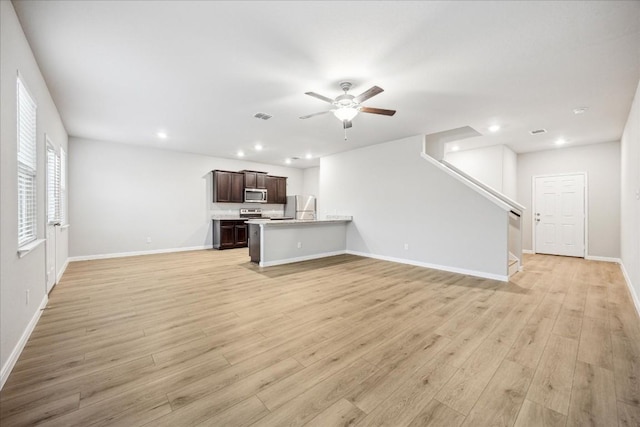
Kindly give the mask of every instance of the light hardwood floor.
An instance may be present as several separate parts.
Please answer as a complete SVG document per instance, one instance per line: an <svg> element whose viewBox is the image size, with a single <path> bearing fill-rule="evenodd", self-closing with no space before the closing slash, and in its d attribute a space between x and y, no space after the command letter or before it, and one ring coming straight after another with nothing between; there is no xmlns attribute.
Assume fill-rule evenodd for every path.
<svg viewBox="0 0 640 427"><path fill-rule="evenodd" d="M41 319L0 395L0 423L3 427L41 424L49 426L136 425L165 426L387 425L392 426L539 426L640 426L640 323L617 265L572 258L536 255L525 258L525 270L506 283L347 255L261 270L248 262L246 250L215 251L211 250L72 263L53 292Z"/></svg>

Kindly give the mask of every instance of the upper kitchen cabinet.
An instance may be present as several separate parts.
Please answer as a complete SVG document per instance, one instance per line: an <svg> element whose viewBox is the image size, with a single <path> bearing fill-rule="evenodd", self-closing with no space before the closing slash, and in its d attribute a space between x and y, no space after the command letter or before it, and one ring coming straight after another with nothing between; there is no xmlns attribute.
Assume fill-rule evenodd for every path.
<svg viewBox="0 0 640 427"><path fill-rule="evenodd" d="M266 189L266 176L267 176L266 172L243 170L244 176L244 184L245 188L256 189Z"/></svg>
<svg viewBox="0 0 640 427"><path fill-rule="evenodd" d="M244 183L245 175L242 173L226 171L214 170L213 173L213 203L244 203Z"/></svg>
<svg viewBox="0 0 640 427"><path fill-rule="evenodd" d="M267 203L276 204L286 204L286 177L266 176Z"/></svg>

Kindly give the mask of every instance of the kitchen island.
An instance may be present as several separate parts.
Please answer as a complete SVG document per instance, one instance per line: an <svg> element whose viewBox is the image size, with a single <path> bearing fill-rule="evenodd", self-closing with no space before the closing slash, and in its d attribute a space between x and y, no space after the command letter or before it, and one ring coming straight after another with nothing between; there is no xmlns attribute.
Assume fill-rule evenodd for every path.
<svg viewBox="0 0 640 427"><path fill-rule="evenodd" d="M249 253L252 261L263 267L285 264L342 254L346 253L346 228L352 217L333 216L322 220L274 220L252 219L246 222L249 226Z"/></svg>

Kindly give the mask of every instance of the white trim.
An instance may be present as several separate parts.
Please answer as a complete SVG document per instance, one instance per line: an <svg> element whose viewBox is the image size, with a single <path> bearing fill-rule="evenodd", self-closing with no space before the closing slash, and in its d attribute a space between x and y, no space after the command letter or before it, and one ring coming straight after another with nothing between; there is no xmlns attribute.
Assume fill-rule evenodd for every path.
<svg viewBox="0 0 640 427"><path fill-rule="evenodd" d="M610 257L596 256L588 255L584 257L587 260L598 261L616 263L621 264L621 260L620 258Z"/></svg>
<svg viewBox="0 0 640 427"><path fill-rule="evenodd" d="M18 253L19 258L22 258L34 250L39 246L47 240L45 239L38 239L24 245L18 249L17 253Z"/></svg>
<svg viewBox="0 0 640 427"><path fill-rule="evenodd" d="M528 249L522 249L522 253L525 254L534 254L536 253L532 250Z"/></svg>
<svg viewBox="0 0 640 427"><path fill-rule="evenodd" d="M60 228L61 229L68 229L70 226L70 224L63 224L65 225L61 225Z"/></svg>
<svg viewBox="0 0 640 427"><path fill-rule="evenodd" d="M58 273L57 276L56 280L56 284L60 281L69 264L69 259L67 259Z"/></svg>
<svg viewBox="0 0 640 427"><path fill-rule="evenodd" d="M189 251L209 249L212 247L209 245L204 245L200 246L177 248L173 248L153 250L143 251L138 251L119 253L101 254L69 257L68 262L84 261L91 260L115 258L126 257L167 253Z"/></svg>
<svg viewBox="0 0 640 427"><path fill-rule="evenodd" d="M637 313L640 317L640 299L638 295L635 290L634 286L632 284L631 279L626 270L624 264L620 261L620 266L627 285L629 291Z"/></svg>
<svg viewBox="0 0 640 427"><path fill-rule="evenodd" d="M487 199L504 210L509 211L514 208L508 204L481 187L447 166L443 163L436 160L423 152L421 152L421 157L442 171L458 180L476 192L482 195Z"/></svg>
<svg viewBox="0 0 640 427"><path fill-rule="evenodd" d="M445 160L441 160L441 163L479 187L510 206L512 208L509 210L516 210L519 216L527 209L526 208L512 199L491 187L478 180Z"/></svg>
<svg viewBox="0 0 640 427"><path fill-rule="evenodd" d="M0 371L0 390L2 389L24 348L40 317L48 302L48 296L45 294L41 303L23 333L6 362Z"/></svg>
<svg viewBox="0 0 640 427"><path fill-rule="evenodd" d="M586 259L588 252L588 214L589 210L588 205L588 173L584 171L579 171L577 172L552 174L534 175L532 176L531 187L531 204L532 208L531 213L531 227L532 253L536 254L535 216L536 208L535 204L536 192L535 182L537 178L552 177L558 177L576 175L583 175L584 179L584 204L583 208L584 212L583 219L584 233L583 252L582 256Z"/></svg>
<svg viewBox="0 0 640 427"><path fill-rule="evenodd" d="M501 275L471 270L463 269L455 267L445 266L434 264L417 261L398 258L355 251L347 250L346 253L359 256L410 265L421 267L434 269L477 277L508 282L509 279L507 275Z"/></svg>
<svg viewBox="0 0 640 427"><path fill-rule="evenodd" d="M269 261L265 262L261 261L259 264L260 267L268 267L273 266L293 263L310 260L340 255L347 253L347 250L340 250L338 251L328 252L310 255L300 257L290 258L285 259L281 260Z"/></svg>

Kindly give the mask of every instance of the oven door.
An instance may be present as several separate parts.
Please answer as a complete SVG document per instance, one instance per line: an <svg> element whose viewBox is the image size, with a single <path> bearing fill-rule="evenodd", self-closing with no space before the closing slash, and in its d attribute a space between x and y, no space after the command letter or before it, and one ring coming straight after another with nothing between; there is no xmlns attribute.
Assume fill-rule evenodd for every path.
<svg viewBox="0 0 640 427"><path fill-rule="evenodd" d="M245 194L244 201L247 203L267 203L267 189L245 189Z"/></svg>

